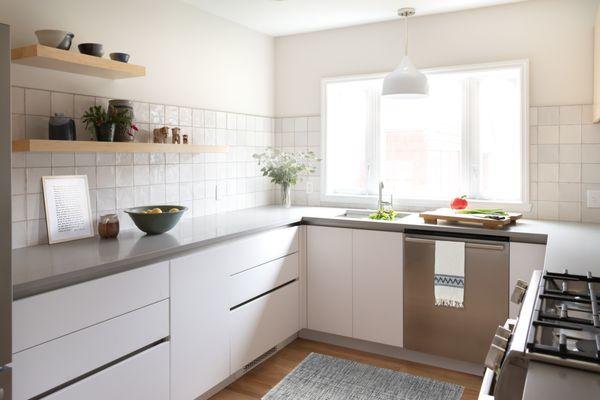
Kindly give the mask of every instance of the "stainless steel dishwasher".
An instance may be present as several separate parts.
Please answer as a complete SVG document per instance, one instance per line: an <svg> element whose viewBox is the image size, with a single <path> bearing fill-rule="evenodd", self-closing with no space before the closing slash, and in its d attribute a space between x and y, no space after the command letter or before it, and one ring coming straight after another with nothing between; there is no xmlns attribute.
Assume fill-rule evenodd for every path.
<svg viewBox="0 0 600 400"><path fill-rule="evenodd" d="M502 325L508 317L509 251L509 243L501 238L468 235L452 236L430 232L406 231L404 242L404 348L454 359L483 364L491 340L498 325ZM436 306L434 296L434 278L435 244L437 240L465 242L465 273L464 308L455 308Z"/></svg>

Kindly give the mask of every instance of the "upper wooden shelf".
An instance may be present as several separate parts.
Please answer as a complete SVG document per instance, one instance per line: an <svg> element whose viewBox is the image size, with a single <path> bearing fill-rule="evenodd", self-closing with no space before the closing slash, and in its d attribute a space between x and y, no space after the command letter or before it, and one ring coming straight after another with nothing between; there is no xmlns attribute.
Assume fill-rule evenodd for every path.
<svg viewBox="0 0 600 400"><path fill-rule="evenodd" d="M224 153L229 151L229 146L192 145L194 144L170 144L118 142L79 141L45 140L26 139L12 141L12 152L111 152L134 153L138 152L149 153Z"/></svg>
<svg viewBox="0 0 600 400"><path fill-rule="evenodd" d="M11 54L12 62L25 65L67 72L110 79L120 79L138 77L143 77L146 73L146 68L142 66L114 61L107 58L102 58L78 53L74 51L68 51L35 44L28 46L12 49Z"/></svg>

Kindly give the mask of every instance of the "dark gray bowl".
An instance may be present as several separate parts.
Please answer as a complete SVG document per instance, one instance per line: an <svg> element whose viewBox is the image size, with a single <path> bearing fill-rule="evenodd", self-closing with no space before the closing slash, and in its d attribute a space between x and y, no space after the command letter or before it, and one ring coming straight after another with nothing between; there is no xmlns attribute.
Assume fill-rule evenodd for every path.
<svg viewBox="0 0 600 400"><path fill-rule="evenodd" d="M137 227L144 232L150 235L162 234L173 228L180 220L187 207L176 205L158 205L156 206L147 206L130 208L125 211L131 218ZM145 214L144 211L154 208L159 208L164 212L160 214ZM172 208L177 208L181 211L172 213L168 212Z"/></svg>
<svg viewBox="0 0 600 400"><path fill-rule="evenodd" d="M98 43L82 43L78 45L79 52L83 54L99 57L102 57L104 53L103 49L103 45Z"/></svg>
<svg viewBox="0 0 600 400"><path fill-rule="evenodd" d="M126 53L114 52L109 54L111 60L117 61L125 63L128 63L130 56L130 55Z"/></svg>

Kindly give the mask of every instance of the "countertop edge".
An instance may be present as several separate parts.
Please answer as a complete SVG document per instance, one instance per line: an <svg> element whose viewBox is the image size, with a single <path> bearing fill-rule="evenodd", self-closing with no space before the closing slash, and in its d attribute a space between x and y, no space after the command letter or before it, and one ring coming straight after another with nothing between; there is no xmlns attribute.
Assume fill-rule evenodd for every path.
<svg viewBox="0 0 600 400"><path fill-rule="evenodd" d="M302 223L302 218L293 218L287 221L283 221L209 239L181 245L162 251L158 254L152 253L147 253L102 264L76 271L15 285L13 287L13 301L30 297L66 287L86 282L124 272L149 265L166 261L176 256L182 256L189 252L205 247L250 235L284 227L298 225Z"/></svg>
<svg viewBox="0 0 600 400"><path fill-rule="evenodd" d="M481 227L456 224L426 224L419 220L417 216L408 217L406 221L399 220L395 222L373 221L359 219L343 218L339 216L340 209L319 208L319 212L315 213L310 207L295 209L296 213L289 216L285 216L267 223L259 223L246 229L242 228L236 232L228 233L205 239L200 239L187 243L175 245L171 247L129 256L87 267L46 277L39 278L13 285L13 300L18 300L92 280L120 273L147 265L168 260L174 257L208 246L262 232L287 226L298 225L311 225L382 231L404 232L408 230L415 230L439 232L451 235L455 233L494 236L507 238L512 242L517 242L539 244L547 244L548 234L542 233L535 222L531 227L514 225L513 229L495 230L485 229ZM252 208L247 211L252 213Z"/></svg>

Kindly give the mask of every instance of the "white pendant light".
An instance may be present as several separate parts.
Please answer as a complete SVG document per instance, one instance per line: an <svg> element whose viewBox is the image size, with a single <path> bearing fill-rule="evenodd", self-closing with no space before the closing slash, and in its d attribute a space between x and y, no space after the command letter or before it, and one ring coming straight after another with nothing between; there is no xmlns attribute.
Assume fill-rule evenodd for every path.
<svg viewBox="0 0 600 400"><path fill-rule="evenodd" d="M404 18L405 22L405 48L404 55L399 66L392 72L386 76L383 82L383 86L382 95L387 97L398 98L418 98L427 96L429 93L429 88L426 75L418 71L408 57L408 17L415 15L415 8L403 8L398 10L398 15Z"/></svg>

